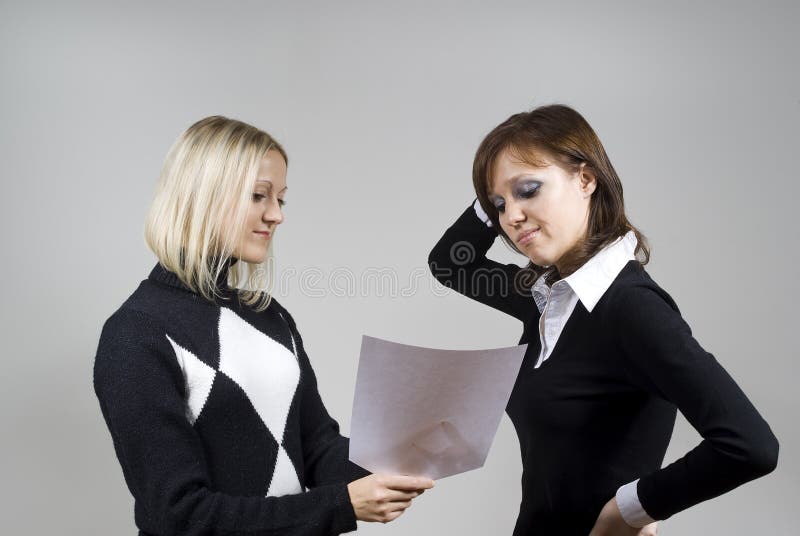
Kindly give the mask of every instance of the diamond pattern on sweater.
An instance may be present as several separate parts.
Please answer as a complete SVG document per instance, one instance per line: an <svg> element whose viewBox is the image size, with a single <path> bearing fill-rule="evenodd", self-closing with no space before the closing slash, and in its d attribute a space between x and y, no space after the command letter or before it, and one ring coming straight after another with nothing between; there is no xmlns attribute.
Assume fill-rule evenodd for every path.
<svg viewBox="0 0 800 536"><path fill-rule="evenodd" d="M268 441L277 443L277 456L272 474L264 486L268 488L267 496L277 496L302 492L303 488L299 480L297 471L283 444L285 427L293 399L299 386L300 370L293 336L291 350L254 327L230 309L221 307L218 321L219 351L218 369L208 365L192 352L177 343L167 334L168 340L173 348L184 377L187 403L186 416L191 424L195 425L210 396L218 374L222 374L239 389L250 403L255 413L264 424L272 437Z"/></svg>
<svg viewBox="0 0 800 536"><path fill-rule="evenodd" d="M291 460L283 447L279 447L274 470L267 496L280 496L290 494L295 494L304 491L297 478L296 470Z"/></svg>
<svg viewBox="0 0 800 536"><path fill-rule="evenodd" d="M187 402L186 414L190 423L194 424L199 416L209 396L217 371L202 361L189 350L179 345L167 334L167 339L173 347L178 361L183 373L186 388Z"/></svg>
<svg viewBox="0 0 800 536"><path fill-rule="evenodd" d="M219 324L220 360L219 371L234 381L244 391L257 413L279 444L277 461L269 487L268 495L278 495L303 492L295 468L283 446L284 431L290 407L299 383L300 369L295 355L284 346L249 324L231 310L221 307Z"/></svg>
<svg viewBox="0 0 800 536"><path fill-rule="evenodd" d="M299 366L295 357L287 348L247 323L232 311L226 308L221 308L219 323L220 361L219 370L233 380L244 390L257 412L276 439L282 441L286 421L293 397L299 382Z"/></svg>

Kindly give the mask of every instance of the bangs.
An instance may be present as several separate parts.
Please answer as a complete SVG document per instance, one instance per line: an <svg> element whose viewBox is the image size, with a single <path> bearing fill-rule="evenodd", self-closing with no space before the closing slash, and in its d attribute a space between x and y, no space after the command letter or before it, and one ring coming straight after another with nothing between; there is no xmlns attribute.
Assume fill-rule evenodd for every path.
<svg viewBox="0 0 800 536"><path fill-rule="evenodd" d="M543 147L540 143L525 140L521 143L517 142L510 142L505 148L508 152L510 157L519 163L526 164L536 168L544 168L559 161L554 156L552 152Z"/></svg>
<svg viewBox="0 0 800 536"><path fill-rule="evenodd" d="M525 164L537 168L544 168L550 165L559 162L551 153L539 144L526 141L518 141L510 140L498 148L487 158L485 171L486 179L485 183L487 196L491 196L495 177L494 168L498 158L503 152L507 152L510 158L516 163Z"/></svg>

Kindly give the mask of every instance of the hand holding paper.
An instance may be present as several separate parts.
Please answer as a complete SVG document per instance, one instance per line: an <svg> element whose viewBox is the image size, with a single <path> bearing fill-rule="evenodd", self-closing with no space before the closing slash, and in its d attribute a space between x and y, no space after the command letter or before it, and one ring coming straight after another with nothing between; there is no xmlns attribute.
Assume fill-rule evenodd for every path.
<svg viewBox="0 0 800 536"><path fill-rule="evenodd" d="M481 467L484 463L521 365L527 345L490 350L459 351L431 349L400 344L363 336L351 425L350 460L371 471L425 476L436 479Z"/></svg>
<svg viewBox="0 0 800 536"><path fill-rule="evenodd" d="M373 474L348 484L348 491L356 518L360 520L386 523L392 521L401 515L411 505L411 501L434 486L433 481L427 478L398 475Z"/></svg>

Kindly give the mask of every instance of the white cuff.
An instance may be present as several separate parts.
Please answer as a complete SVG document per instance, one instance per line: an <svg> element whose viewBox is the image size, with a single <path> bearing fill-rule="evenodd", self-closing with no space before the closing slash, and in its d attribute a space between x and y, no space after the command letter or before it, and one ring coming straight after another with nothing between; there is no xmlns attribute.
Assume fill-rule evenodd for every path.
<svg viewBox="0 0 800 536"><path fill-rule="evenodd" d="M630 527L640 528L657 521L650 517L644 509L641 504L638 497L637 486L639 479L624 485L619 488L616 493L616 497L617 505L624 520Z"/></svg>
<svg viewBox="0 0 800 536"><path fill-rule="evenodd" d="M481 221L489 227L492 227L493 225L487 213L483 209L480 204L477 198L473 204L473 207L477 215Z"/></svg>

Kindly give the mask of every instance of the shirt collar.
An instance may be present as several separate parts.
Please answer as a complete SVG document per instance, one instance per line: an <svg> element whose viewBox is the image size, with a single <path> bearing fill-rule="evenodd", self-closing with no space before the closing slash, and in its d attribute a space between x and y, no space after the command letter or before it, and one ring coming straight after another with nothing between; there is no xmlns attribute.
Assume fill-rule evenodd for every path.
<svg viewBox="0 0 800 536"><path fill-rule="evenodd" d="M555 283L554 286L562 281L566 282L587 310L590 313L628 262L635 259L635 251L638 243L634 231L630 231L624 236L619 238L596 254L577 270L569 276ZM548 271L537 279L532 288L532 294L539 310L543 310L550 292L546 282Z"/></svg>

